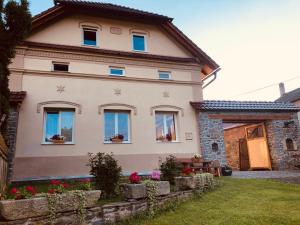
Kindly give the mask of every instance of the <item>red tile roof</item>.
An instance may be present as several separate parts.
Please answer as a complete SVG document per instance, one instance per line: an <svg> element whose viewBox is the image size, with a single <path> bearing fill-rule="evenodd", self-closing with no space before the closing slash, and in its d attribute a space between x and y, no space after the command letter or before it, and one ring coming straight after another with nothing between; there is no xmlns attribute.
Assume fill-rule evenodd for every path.
<svg viewBox="0 0 300 225"><path fill-rule="evenodd" d="M10 103L22 103L22 102L24 99L26 95L26 92L24 91L20 91L16 92L12 91L11 93L10 91L10 100L9 98Z"/></svg>

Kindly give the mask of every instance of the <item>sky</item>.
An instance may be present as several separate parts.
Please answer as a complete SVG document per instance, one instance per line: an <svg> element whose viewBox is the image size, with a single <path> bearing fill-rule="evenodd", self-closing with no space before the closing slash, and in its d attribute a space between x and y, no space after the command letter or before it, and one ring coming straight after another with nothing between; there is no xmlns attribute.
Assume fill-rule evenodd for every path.
<svg viewBox="0 0 300 225"><path fill-rule="evenodd" d="M246 100L273 101L279 97L279 91L278 84L283 81L287 92L300 87L300 0L184 0L103 0L100 2L108 2L131 7L161 14L174 18L174 23L194 42L220 65L222 69L218 74L217 79L204 90L204 99L227 100ZM32 16L54 5L52 0L29 0Z"/></svg>

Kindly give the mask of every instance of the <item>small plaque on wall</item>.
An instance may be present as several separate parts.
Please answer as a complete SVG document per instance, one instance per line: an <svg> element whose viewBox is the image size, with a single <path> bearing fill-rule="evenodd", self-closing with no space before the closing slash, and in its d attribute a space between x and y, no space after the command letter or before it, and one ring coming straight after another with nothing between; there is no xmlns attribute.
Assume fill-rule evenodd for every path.
<svg viewBox="0 0 300 225"><path fill-rule="evenodd" d="M110 32L113 34L121 35L122 33L122 29L118 27L110 27Z"/></svg>
<svg viewBox="0 0 300 225"><path fill-rule="evenodd" d="M185 139L188 140L193 140L193 136L192 132L186 132L185 135Z"/></svg>

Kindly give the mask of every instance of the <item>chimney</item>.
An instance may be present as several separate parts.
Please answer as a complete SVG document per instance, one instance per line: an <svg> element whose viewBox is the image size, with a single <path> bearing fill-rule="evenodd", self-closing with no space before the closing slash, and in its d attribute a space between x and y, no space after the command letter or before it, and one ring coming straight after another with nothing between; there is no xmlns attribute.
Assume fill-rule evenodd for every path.
<svg viewBox="0 0 300 225"><path fill-rule="evenodd" d="M280 96L283 96L285 93L285 88L284 83L280 82L282 83L279 83Z"/></svg>

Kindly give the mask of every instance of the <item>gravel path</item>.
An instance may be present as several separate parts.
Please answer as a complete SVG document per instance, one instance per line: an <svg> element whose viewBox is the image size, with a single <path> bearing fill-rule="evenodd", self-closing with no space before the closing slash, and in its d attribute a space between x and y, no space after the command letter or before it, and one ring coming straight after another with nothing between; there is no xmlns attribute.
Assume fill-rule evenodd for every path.
<svg viewBox="0 0 300 225"><path fill-rule="evenodd" d="M235 178L243 178L247 179L251 178L266 179L278 179L295 178L299 178L300 180L300 171L233 171L232 177Z"/></svg>

